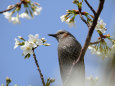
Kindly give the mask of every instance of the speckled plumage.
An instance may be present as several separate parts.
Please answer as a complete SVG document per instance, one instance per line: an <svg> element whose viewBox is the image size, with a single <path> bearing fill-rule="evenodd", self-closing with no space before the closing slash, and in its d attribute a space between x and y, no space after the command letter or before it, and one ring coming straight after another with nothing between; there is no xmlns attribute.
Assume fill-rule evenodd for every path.
<svg viewBox="0 0 115 86"><path fill-rule="evenodd" d="M74 61L76 61L78 58L81 50L81 46L80 44L72 34L64 30L61 30L59 31L55 34L52 35L52 34L49 35L55 37L58 41L59 42L58 47L58 55L60 70L61 76L63 83L65 82L68 77L68 76L69 73ZM74 74L74 75L69 77L73 82L73 79L71 79L76 77L78 80L77 76L79 76L79 75L75 73L80 72L81 72L82 69L79 68L79 65L76 65L74 68L74 69L71 75ZM81 61L82 65L84 66L84 61ZM84 67L83 68L83 73L84 71ZM70 86L68 85L66 84L66 86ZM73 86L75 85L70 85Z"/></svg>
<svg viewBox="0 0 115 86"><path fill-rule="evenodd" d="M78 57L80 53L81 47L80 43L73 37L69 36L68 36L64 38L59 41L58 48L58 56L60 68L60 71L63 82L69 72L72 66L74 61L77 60Z"/></svg>

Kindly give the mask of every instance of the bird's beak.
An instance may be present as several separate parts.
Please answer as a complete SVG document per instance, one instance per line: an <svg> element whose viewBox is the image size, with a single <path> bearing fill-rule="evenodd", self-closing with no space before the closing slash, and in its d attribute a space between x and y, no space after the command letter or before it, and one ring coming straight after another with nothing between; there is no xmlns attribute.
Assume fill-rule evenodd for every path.
<svg viewBox="0 0 115 86"><path fill-rule="evenodd" d="M51 36L56 38L57 36L57 34L48 34L48 36Z"/></svg>

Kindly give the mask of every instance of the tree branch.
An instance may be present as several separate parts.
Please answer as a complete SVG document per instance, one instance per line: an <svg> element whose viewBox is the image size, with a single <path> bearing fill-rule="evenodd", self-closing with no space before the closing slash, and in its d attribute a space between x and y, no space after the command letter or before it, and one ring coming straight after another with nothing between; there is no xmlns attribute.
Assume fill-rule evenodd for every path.
<svg viewBox="0 0 115 86"><path fill-rule="evenodd" d="M97 44L101 42L102 41L104 40L102 39L94 42L90 42L90 45L95 44Z"/></svg>
<svg viewBox="0 0 115 86"><path fill-rule="evenodd" d="M87 0L84 0L88 6L94 14L95 16L96 13L92 6L91 6Z"/></svg>
<svg viewBox="0 0 115 86"><path fill-rule="evenodd" d="M103 7L105 0L100 0L100 1L97 12L96 13L94 16L93 22L91 26L90 28L89 26L89 29L87 37L84 45L82 49L81 50L80 54L78 58L73 65L70 71L71 71L76 64L84 60L84 56L88 47L90 43L91 38L94 31L95 27L97 23L97 21L99 17L99 15L100 15L103 8Z"/></svg>
<svg viewBox="0 0 115 86"><path fill-rule="evenodd" d="M13 9L17 6L17 4L12 7L3 11L0 11L0 15L1 14L5 12L9 11Z"/></svg>
<svg viewBox="0 0 115 86"><path fill-rule="evenodd" d="M43 75L40 68L37 60L36 57L34 50L33 48L33 57L35 61L35 63L39 72L40 76L40 77L42 81L43 86L45 86L45 83Z"/></svg>
<svg viewBox="0 0 115 86"><path fill-rule="evenodd" d="M3 13L11 10L18 6L22 6L20 5L26 3L22 0L20 2L14 5L12 5L12 7L3 11L0 11L0 15L1 14Z"/></svg>
<svg viewBox="0 0 115 86"><path fill-rule="evenodd" d="M90 43L91 38L97 23L99 16L100 15L103 8L103 7L105 0L100 0L100 1L97 12L96 13L94 16L94 17L91 27L88 27L89 29L87 37L84 45L82 49L81 50L80 54L78 58L74 63L73 61L73 64L69 72L70 75L75 65L79 64L79 65L83 63L84 59L84 56L88 47ZM79 13L82 15L80 12ZM68 74L68 76L69 76L69 75Z"/></svg>

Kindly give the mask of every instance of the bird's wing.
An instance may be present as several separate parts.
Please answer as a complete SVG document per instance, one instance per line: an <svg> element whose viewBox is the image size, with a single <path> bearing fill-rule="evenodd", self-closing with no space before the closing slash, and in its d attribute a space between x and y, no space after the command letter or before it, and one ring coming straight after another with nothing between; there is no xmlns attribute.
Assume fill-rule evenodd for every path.
<svg viewBox="0 0 115 86"><path fill-rule="evenodd" d="M58 48L58 54L59 60L60 72L62 80L64 81L65 79L68 75L72 66L74 61L78 58L79 52L81 50L76 49L76 47L72 48L71 46L69 49L66 49Z"/></svg>

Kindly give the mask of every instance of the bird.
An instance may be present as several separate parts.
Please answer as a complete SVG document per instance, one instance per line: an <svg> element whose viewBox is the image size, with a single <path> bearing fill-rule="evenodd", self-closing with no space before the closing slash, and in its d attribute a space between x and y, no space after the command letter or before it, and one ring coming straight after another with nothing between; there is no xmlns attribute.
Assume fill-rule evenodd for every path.
<svg viewBox="0 0 115 86"><path fill-rule="evenodd" d="M60 30L55 34L48 34L48 35L53 37L56 38L57 42L58 40L58 58L60 70L61 78L64 86L77 86L75 85L79 83L79 81L83 81L84 75L85 77L84 70L85 70L84 63L84 59L82 60L80 60L80 62L74 66L73 70L72 70L71 74L69 74L72 66L73 64L78 58L80 54L82 48L81 45L71 33L65 30ZM79 84L78 86L83 86Z"/></svg>

